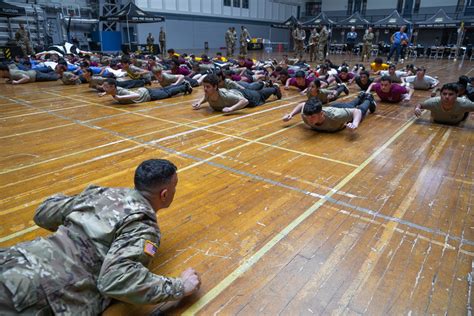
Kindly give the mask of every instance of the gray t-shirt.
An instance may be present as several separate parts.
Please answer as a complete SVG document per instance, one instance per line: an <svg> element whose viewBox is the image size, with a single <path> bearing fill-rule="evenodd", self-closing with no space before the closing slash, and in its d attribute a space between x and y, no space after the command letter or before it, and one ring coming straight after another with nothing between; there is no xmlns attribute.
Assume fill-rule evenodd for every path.
<svg viewBox="0 0 474 316"><path fill-rule="evenodd" d="M71 72L64 72L62 77L61 79L64 85L70 85L81 84L81 80L79 78L75 79L73 79L77 76L75 75Z"/></svg>
<svg viewBox="0 0 474 316"><path fill-rule="evenodd" d="M225 89L231 90L232 89L241 89L242 87L236 82L230 79L225 79L224 83Z"/></svg>
<svg viewBox="0 0 474 316"><path fill-rule="evenodd" d="M208 102L211 107L215 110L218 111L222 111L223 108L232 106L239 102L240 100L245 99L241 92L238 90L234 89L230 90L226 89L219 89L218 92L218 96L217 100L213 101L209 99L208 99L206 95L204 101Z"/></svg>
<svg viewBox="0 0 474 316"><path fill-rule="evenodd" d="M302 115L303 121L314 130L318 131L331 132L335 132L341 130L345 128L345 124L353 120L353 114L349 109L343 108L326 107L322 109L325 119L322 124L318 125L309 123L304 115Z"/></svg>
<svg viewBox="0 0 474 316"><path fill-rule="evenodd" d="M128 90L117 86L117 90L116 94L120 96L135 94L135 93L139 95L137 98L133 99L123 100L119 100L118 103L122 104L126 104L139 103L146 102L151 100L150 94L147 88L138 88L137 90L133 91Z"/></svg>
<svg viewBox="0 0 474 316"><path fill-rule="evenodd" d="M406 72L402 71L400 71L396 70L394 74L390 74L388 70L384 71L381 71L381 76L386 76L390 77L393 83L401 83L401 77L406 75Z"/></svg>
<svg viewBox="0 0 474 316"><path fill-rule="evenodd" d="M435 78L428 76L425 75L422 80L418 79L416 75L412 75L414 76L409 76L405 78L405 81L413 85L414 89L419 90L429 90L437 81Z"/></svg>
<svg viewBox="0 0 474 316"><path fill-rule="evenodd" d="M162 87L166 87L174 83L178 80L178 75L171 74L163 72L162 75L162 81L161 79L160 84Z"/></svg>
<svg viewBox="0 0 474 316"><path fill-rule="evenodd" d="M35 70L31 70L25 71L17 69L10 69L9 71L9 75L11 80L19 80L23 78L23 75L25 75L29 77L30 78L28 82L35 82L36 80L36 72Z"/></svg>
<svg viewBox="0 0 474 316"><path fill-rule="evenodd" d="M441 97L434 97L424 101L421 105L423 109L431 110L431 116L435 122L450 124L456 124L462 121L464 117L465 113L474 111L474 103L467 99L463 97L458 97L453 108L448 111L444 110L441 105Z"/></svg>
<svg viewBox="0 0 474 316"><path fill-rule="evenodd" d="M311 88L308 88L306 93L306 97L307 95L308 99L313 98L318 98L321 102L323 104L327 104L329 101L329 95L332 94L337 92L334 90L327 89L321 88L318 90L318 94L315 96L314 97L311 93Z"/></svg>

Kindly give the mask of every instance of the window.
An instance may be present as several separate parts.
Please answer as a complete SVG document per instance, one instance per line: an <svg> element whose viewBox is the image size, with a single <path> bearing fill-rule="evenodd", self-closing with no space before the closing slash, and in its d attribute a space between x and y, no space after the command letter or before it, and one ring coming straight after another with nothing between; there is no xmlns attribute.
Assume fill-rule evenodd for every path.
<svg viewBox="0 0 474 316"><path fill-rule="evenodd" d="M414 14L418 14L419 12L421 0L415 0L414 10Z"/></svg>
<svg viewBox="0 0 474 316"><path fill-rule="evenodd" d="M314 16L318 15L321 11L321 2L306 2L306 16Z"/></svg>
<svg viewBox="0 0 474 316"><path fill-rule="evenodd" d="M245 9L249 9L249 0L242 0L242 8Z"/></svg>
<svg viewBox="0 0 474 316"><path fill-rule="evenodd" d="M464 8L465 2L465 0L458 0L456 8L456 13L462 12Z"/></svg>
<svg viewBox="0 0 474 316"><path fill-rule="evenodd" d="M362 0L362 5L361 12L359 12L363 15L367 14L366 13L367 5L367 0Z"/></svg>
<svg viewBox="0 0 474 316"><path fill-rule="evenodd" d="M347 10L346 14L347 12L347 15L351 15L352 14L353 0L348 0Z"/></svg>
<svg viewBox="0 0 474 316"><path fill-rule="evenodd" d="M401 15L402 13L404 1L402 0L398 0L397 3L397 10Z"/></svg>
<svg viewBox="0 0 474 316"><path fill-rule="evenodd" d="M361 12L361 0L355 0L354 7L353 11L350 13Z"/></svg>
<svg viewBox="0 0 474 316"><path fill-rule="evenodd" d="M240 6L240 0L233 0L233 7L239 8Z"/></svg>
<svg viewBox="0 0 474 316"><path fill-rule="evenodd" d="M231 4L231 0L224 0L223 3L224 6L229 6L230 8Z"/></svg>

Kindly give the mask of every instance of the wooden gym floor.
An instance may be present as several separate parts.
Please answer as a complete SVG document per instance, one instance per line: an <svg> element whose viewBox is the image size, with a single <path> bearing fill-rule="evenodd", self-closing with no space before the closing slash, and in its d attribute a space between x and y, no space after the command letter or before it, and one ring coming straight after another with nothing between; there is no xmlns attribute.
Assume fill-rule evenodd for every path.
<svg viewBox="0 0 474 316"><path fill-rule="evenodd" d="M143 160L157 157L171 159L179 168L179 184L175 200L170 208L159 212L159 222L163 237L159 255L154 260L152 272L175 276L188 267L194 267L202 274L202 286L198 295L188 298L170 313L231 314L466 314L469 302L467 277L474 254L474 115L458 128L431 123L427 112L419 120L413 116L413 103L428 96L427 92L416 92L410 105L391 105L380 103L375 114L368 115L354 134L347 130L333 134L316 133L305 128L298 116L286 124L280 119L304 98L294 90L284 92L284 99L229 115L210 112L207 107L198 111L191 110L191 103L203 95L202 87L196 88L191 95L131 106L116 106L110 97L100 98L85 86L64 86L59 81L15 86L0 84L1 144L0 246L6 246L49 234L33 224L32 215L41 200L55 193L76 194L92 183L105 186L132 186L134 169ZM414 64L427 66L429 75L438 75L442 83L456 80L461 73L474 76L473 63L418 59ZM352 99L359 90L351 85L351 95L342 99ZM144 315L154 309L149 306L137 309Z"/></svg>

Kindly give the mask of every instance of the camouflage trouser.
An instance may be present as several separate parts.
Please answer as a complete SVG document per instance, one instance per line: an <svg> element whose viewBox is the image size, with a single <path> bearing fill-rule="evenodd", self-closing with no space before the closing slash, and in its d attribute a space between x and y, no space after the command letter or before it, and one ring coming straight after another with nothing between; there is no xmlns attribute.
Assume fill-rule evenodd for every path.
<svg viewBox="0 0 474 316"><path fill-rule="evenodd" d="M245 56L246 56L248 51L247 46L247 42L241 42L240 45L240 55Z"/></svg>
<svg viewBox="0 0 474 316"><path fill-rule="evenodd" d="M317 59L317 54L318 44L314 44L309 46L309 52L310 62L318 60Z"/></svg>
<svg viewBox="0 0 474 316"><path fill-rule="evenodd" d="M23 53L23 56L32 55L33 53L33 51L29 41L23 42L23 41L18 43Z"/></svg>
<svg viewBox="0 0 474 316"><path fill-rule="evenodd" d="M299 40L297 41L295 41L295 57L300 57L298 58L302 59L304 51L304 42Z"/></svg>
<svg viewBox="0 0 474 316"><path fill-rule="evenodd" d="M227 54L227 56L233 56L233 50L232 43L230 42L226 42Z"/></svg>
<svg viewBox="0 0 474 316"><path fill-rule="evenodd" d="M325 55L325 51L327 44L327 42L320 42L318 46L318 53L319 61L323 61L326 57Z"/></svg>
<svg viewBox="0 0 474 316"><path fill-rule="evenodd" d="M4 248L0 248L0 315L17 315L21 312L22 315L54 315L49 306L41 287L39 277L35 270L33 265L26 260L22 254L15 250Z"/></svg>
<svg viewBox="0 0 474 316"><path fill-rule="evenodd" d="M160 45L161 54L164 56L166 52L166 42L164 41L159 41Z"/></svg>
<svg viewBox="0 0 474 316"><path fill-rule="evenodd" d="M363 44L361 56L361 61L368 60L370 59L370 55L372 47L372 45L370 44Z"/></svg>

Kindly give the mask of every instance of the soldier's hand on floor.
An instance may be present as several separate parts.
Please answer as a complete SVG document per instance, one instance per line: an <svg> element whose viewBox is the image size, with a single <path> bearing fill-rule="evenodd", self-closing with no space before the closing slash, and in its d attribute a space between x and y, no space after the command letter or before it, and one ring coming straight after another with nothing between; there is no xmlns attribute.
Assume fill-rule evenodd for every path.
<svg viewBox="0 0 474 316"><path fill-rule="evenodd" d="M422 113L422 111L420 107L416 107L414 111L414 112L417 117L420 117Z"/></svg>
<svg viewBox="0 0 474 316"><path fill-rule="evenodd" d="M193 109L196 110L201 108L201 104L198 102L194 102L192 105Z"/></svg>
<svg viewBox="0 0 474 316"><path fill-rule="evenodd" d="M291 114L287 114L281 119L286 122L291 120L293 116Z"/></svg>
<svg viewBox="0 0 474 316"><path fill-rule="evenodd" d="M188 296L194 293L198 290L199 290L201 282L200 278L196 271L192 268L189 268L182 272L181 276L182 282L183 280L184 292L184 296Z"/></svg>
<svg viewBox="0 0 474 316"><path fill-rule="evenodd" d="M346 127L353 131L356 129L357 129L358 126L355 124L351 122L347 123L346 122Z"/></svg>
<svg viewBox="0 0 474 316"><path fill-rule="evenodd" d="M231 111L233 110L229 107L226 107L222 109L222 112L227 113L233 112Z"/></svg>

